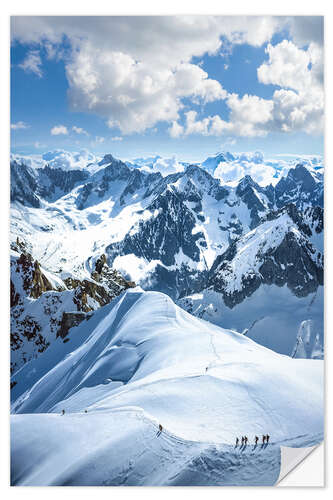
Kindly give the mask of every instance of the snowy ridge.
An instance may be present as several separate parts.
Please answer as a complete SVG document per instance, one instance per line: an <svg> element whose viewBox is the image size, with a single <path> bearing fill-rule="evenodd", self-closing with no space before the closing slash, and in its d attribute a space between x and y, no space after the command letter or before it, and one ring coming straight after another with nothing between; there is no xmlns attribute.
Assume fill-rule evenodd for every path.
<svg viewBox="0 0 333 500"><path fill-rule="evenodd" d="M16 383L12 390L12 411L23 415L12 415L13 446L12 451L12 476L14 484L91 484L161 484L274 484L279 474L280 445L304 446L322 440L322 361L295 359L279 355L235 332L221 329L190 315L175 305L168 296L155 292L144 292L137 288L127 292L93 314L89 321L71 330L69 343L58 338L41 357L26 364L13 378ZM266 448L249 446L243 452L234 448L235 436L246 434L250 437L264 432L270 433L272 443ZM79 456L68 443L73 432L81 451ZM164 426L160 437L156 437L157 427L160 423ZM253 479L254 467L259 471ZM25 438L29 426L29 441ZM63 408L65 416L59 414Z"/></svg>

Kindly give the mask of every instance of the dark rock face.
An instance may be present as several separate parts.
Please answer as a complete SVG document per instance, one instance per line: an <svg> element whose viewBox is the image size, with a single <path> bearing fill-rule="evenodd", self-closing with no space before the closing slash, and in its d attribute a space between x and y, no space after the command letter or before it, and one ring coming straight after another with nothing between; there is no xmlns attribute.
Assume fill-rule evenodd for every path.
<svg viewBox="0 0 333 500"><path fill-rule="evenodd" d="M116 256L121 255L133 254L149 261L158 260L162 263L155 270L151 285L161 290L167 288L169 295L174 296L181 286L181 282L186 282L185 274L189 274L187 279L191 280L190 276L198 275L197 271L193 272L187 267L167 270L166 267L176 266L176 255L181 252L195 262L200 262L200 246L205 246L205 240L202 231L192 234L196 221L192 213L186 206L179 195L173 189L168 189L158 197L154 201L147 209L152 213L152 217L139 223L137 230L127 234L123 241L109 245L106 249L109 263L111 266ZM171 292L169 286L172 282L177 283L177 288Z"/></svg>
<svg viewBox="0 0 333 500"><path fill-rule="evenodd" d="M92 316L88 314L83 312L64 312L62 316L61 324L56 336L58 337L59 336L64 339L68 334L69 330L73 327L77 326L83 321L88 319Z"/></svg>
<svg viewBox="0 0 333 500"><path fill-rule="evenodd" d="M275 197L277 209L289 203L295 204L297 208L301 210L309 205L323 207L323 182L316 183L310 172L302 164L298 164L295 168L289 170L287 177L281 178L275 187Z"/></svg>
<svg viewBox="0 0 333 500"><path fill-rule="evenodd" d="M197 244L204 235L200 232L193 235L192 230L195 225L195 219L190 210L188 210L176 193L171 190L168 190L159 197L146 209L152 212L152 217L148 220L139 222L138 231L133 234L129 233L120 244L116 243L108 246L106 250L111 261L117 255L124 255L134 253L136 256L145 258L148 260L159 260L166 266L171 266L175 264L175 255L182 249L185 255L198 262L200 250ZM153 215L156 210L157 214Z"/></svg>
<svg viewBox="0 0 333 500"><path fill-rule="evenodd" d="M24 164L21 164L16 161L12 161L10 165L11 169L11 187L10 198L12 202L17 201L22 204L28 206L38 208L40 207L40 201L37 195L38 189L38 185L36 177L34 170Z"/></svg>
<svg viewBox="0 0 333 500"><path fill-rule="evenodd" d="M20 273L22 277L22 281L23 288L28 296L36 299L44 292L49 291L54 289L49 281L43 273L40 268L39 262L33 259L29 253L22 253L16 262L16 273ZM12 282L13 292L13 297L15 294L15 288ZM14 302L18 302L18 299L15 299Z"/></svg>
<svg viewBox="0 0 333 500"><path fill-rule="evenodd" d="M267 212L268 209L272 209L274 205L274 188L270 185L264 188L255 183L249 175L246 175L239 183L236 189L236 194L245 204L248 208L250 212L251 220L251 229L257 226L261 218L263 213ZM264 204L262 200L259 198L258 193L262 193L267 201L267 204Z"/></svg>
<svg viewBox="0 0 333 500"><path fill-rule="evenodd" d="M286 283L296 296L303 297L316 290L319 285L323 285L323 267L312 260L314 250L310 243L306 243L301 245L293 233L287 233L281 244L276 249L274 252L268 254L259 270L260 274L264 277L264 283L282 286Z"/></svg>
<svg viewBox="0 0 333 500"><path fill-rule="evenodd" d="M38 170L38 181L39 189L38 191L40 196L48 201L53 201L58 198L60 193L61 196L68 193L73 190L74 187L88 179L89 173L83 170L73 170L65 171L60 168L50 168L48 165L43 168Z"/></svg>
<svg viewBox="0 0 333 500"><path fill-rule="evenodd" d="M205 193L220 201L224 199L228 196L229 192L225 187L221 186L218 180L213 177L207 172L203 169L195 165L191 165L186 168L184 176L193 184L196 186L196 190L200 197ZM187 194L185 190L184 195L187 199Z"/></svg>
<svg viewBox="0 0 333 500"><path fill-rule="evenodd" d="M55 169L48 166L42 168L34 169L16 161L11 161L11 202L17 201L26 206L30 206L36 208L40 208L41 204L41 200L54 201L58 198L70 192L74 187L83 182L89 177L89 172L81 170L75 170L65 171L59 168Z"/></svg>

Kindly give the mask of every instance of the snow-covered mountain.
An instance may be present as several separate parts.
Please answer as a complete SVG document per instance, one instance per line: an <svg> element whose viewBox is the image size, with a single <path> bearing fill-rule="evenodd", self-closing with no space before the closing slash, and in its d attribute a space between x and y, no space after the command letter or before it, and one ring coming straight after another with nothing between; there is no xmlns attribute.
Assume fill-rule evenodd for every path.
<svg viewBox="0 0 333 500"><path fill-rule="evenodd" d="M280 473L280 446L310 446L323 439L322 361L298 359L280 355L257 344L243 335L214 326L187 313L175 305L167 295L135 288L124 293L107 305L92 313L91 319L70 330L66 340L58 337L42 355L26 364L12 377L12 414L11 481L16 485L273 485ZM271 435L269 446L252 444L254 435ZM243 449L235 448L235 437L249 435L250 443Z"/></svg>
<svg viewBox="0 0 333 500"><path fill-rule="evenodd" d="M17 201L24 205L39 208L41 207L41 200L51 202L56 200L68 193L77 185L85 181L89 176L88 171L82 170L71 170L67 171L60 168L51 168L47 165L42 168L35 169L27 166L23 163L19 163L15 160L11 162L11 202Z"/></svg>
<svg viewBox="0 0 333 500"><path fill-rule="evenodd" d="M293 203L279 210L268 213L262 220L258 226L231 244L225 252L217 257L211 268L205 285L200 293L180 299L179 304L192 313L215 323L240 330L260 342L286 354L291 354L299 326L305 320L312 319L319 342L323 342L323 211L320 207L308 207L303 214L297 210ZM311 341L312 348L315 340L315 335Z"/></svg>
<svg viewBox="0 0 333 500"><path fill-rule="evenodd" d="M156 290L164 292L174 299L191 295L192 300L180 300L183 306L201 314L203 309L211 312L211 300L198 298L201 307L192 307L193 294L213 292L223 297L223 303L235 319L235 303L239 307L259 294L264 285L272 292L285 283L292 300L305 303L316 295L319 310L321 306L320 298L323 248L322 221L323 182L321 171L305 163L294 166L274 185L259 186L248 174L233 186L226 184L198 165L183 165L184 170L167 175L130 166L110 154L83 169L59 169L58 164L32 168L16 160L12 161L12 185L11 237L14 245L17 238L24 243L41 267L62 282L69 279L90 282L97 261L102 255L106 256L108 266L120 272L126 280L135 282L147 290ZM276 235L281 235L277 251L282 252L281 245L289 248L288 259L299 272L292 274L267 258L264 264L265 276L263 281L256 271L247 288L229 293L222 291L225 280L213 272L222 255L234 265L232 253L238 254L243 276L251 276L253 263L241 249L242 242L256 234L267 243L261 254L267 252L277 223ZM286 203L291 203L301 211L297 216L299 220L291 222L290 215L282 214ZM244 325L236 322L237 328L242 331L259 319L249 314ZM292 332L288 334L294 344L299 325ZM312 265L310 246L318 260ZM299 322L310 319L303 311ZM289 344L279 351L290 354ZM270 345L266 338L264 343L278 349L278 341ZM322 340L322 323L317 327ZM260 158L253 154L252 160L259 162ZM222 323L208 315L210 321ZM233 327L235 323L227 321L227 325ZM313 265L319 274L316 279ZM308 271L313 279L306 279ZM230 279L239 279L231 273ZM297 230L301 237L295 238ZM295 230L289 230L294 223ZM290 211L296 216L291 206Z"/></svg>

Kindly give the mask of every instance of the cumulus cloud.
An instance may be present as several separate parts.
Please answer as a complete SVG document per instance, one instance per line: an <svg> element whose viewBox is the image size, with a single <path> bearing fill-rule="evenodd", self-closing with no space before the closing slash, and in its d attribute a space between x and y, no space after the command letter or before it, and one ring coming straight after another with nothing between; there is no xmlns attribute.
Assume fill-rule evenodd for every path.
<svg viewBox="0 0 333 500"><path fill-rule="evenodd" d="M76 111L89 111L104 117L110 127L117 127L125 134L136 132L141 132L161 121L169 122L177 119L182 106L181 99L185 97L190 97L204 103L225 98L226 94L219 82L208 78L207 73L198 66L187 63L180 63L175 66L154 64L144 61L138 61L132 56L123 52L107 51L102 52L96 49L90 42L86 42L73 57L71 63L67 65L66 70L69 86L69 96L72 109Z"/></svg>
<svg viewBox="0 0 333 500"><path fill-rule="evenodd" d="M23 43L37 43L44 47L48 58L64 58L69 87L69 102L73 110L93 113L104 118L108 125L120 129L124 135L144 131L160 122L169 122L169 133L173 138L189 134L259 136L273 130L287 131L296 130L314 131L322 113L322 48L322 17L244 16L225 16L89 17L59 17L35 17L13 16L12 21L12 38ZM217 80L210 78L200 65L192 63L194 57L228 52L230 46L243 43L258 46L271 41L273 34L285 29L295 38L295 43L286 41L267 48L268 60L258 70L258 79L263 83L276 85L281 88L269 99L262 99L256 96L228 94ZM182 124L180 116L186 103L187 107L190 102L203 104L225 99L231 115L226 122L219 114L201 119L193 115L186 115L186 125ZM41 64L39 51L29 51L26 61L21 66L41 76ZM62 43L65 36L69 44L66 50Z"/></svg>
<svg viewBox="0 0 333 500"><path fill-rule="evenodd" d="M137 158L127 162L130 165L132 165L139 169L152 173L158 171L164 176L175 173L184 171L184 164L179 161L175 155L170 158L164 158L158 155L157 156L142 158Z"/></svg>
<svg viewBox="0 0 333 500"><path fill-rule="evenodd" d="M226 162L221 162L214 171L214 176L222 181L223 184L233 185L237 185L240 180L246 175L250 175L252 179L260 185L264 186L271 183L275 184L281 176L282 169L286 162L281 160L277 161L271 160L265 160L263 153L259 151L254 152L233 154L233 160Z"/></svg>
<svg viewBox="0 0 333 500"><path fill-rule="evenodd" d="M185 126L175 121L168 131L172 137L179 137L183 135L196 134L219 136L219 135L242 136L246 137L263 136L272 131L285 132L304 131L310 134L322 132L323 126L324 99L323 80L323 54L320 46L312 43L305 49L299 49L292 41L284 40L275 46L268 44L266 51L268 58L257 70L258 79L261 83L274 85L281 88L275 90L271 99L264 99L254 95L245 95L241 97L234 93L226 96L226 103L230 111L228 121L222 120L219 115L206 117L200 120L196 112L192 111L185 113Z"/></svg>
<svg viewBox="0 0 333 500"><path fill-rule="evenodd" d="M183 135L198 134L209 136L219 136L225 134L250 137L255 136L263 136L267 134L267 123L272 119L273 103L271 100L267 100L251 95L245 95L241 98L236 94L230 94L225 101L230 110L229 121L222 120L219 115L210 116L202 119L197 119L198 113L194 111L185 112L185 123L184 127L175 121L169 131L170 135L175 137Z"/></svg>
<svg viewBox="0 0 333 500"><path fill-rule="evenodd" d="M309 133L320 133L323 128L324 94L323 83L323 56L322 49L312 42L307 49L300 49L290 41L284 40L273 47L270 43L266 50L269 57L268 61L262 64L257 71L259 81L265 84L273 84L282 88L274 92L273 97L274 108L271 129L287 132L295 130L303 130Z"/></svg>
<svg viewBox="0 0 333 500"><path fill-rule="evenodd" d="M317 86L322 84L322 50L319 46L312 44L305 50L298 48L292 41L285 40L274 46L269 43L265 51L268 55L269 59L260 66L257 71L259 81L265 84L270 84L277 85L283 88L289 88L300 91L306 90L312 86Z"/></svg>
<svg viewBox="0 0 333 500"><path fill-rule="evenodd" d="M41 158L44 165L46 164L53 168L60 168L64 170L85 169L89 163L96 163L98 160L96 156L85 149L78 152L71 152L63 150L54 150L43 154Z"/></svg>
<svg viewBox="0 0 333 500"><path fill-rule="evenodd" d="M12 123L11 125L11 129L15 130L22 129L26 129L30 127L31 126L22 121L18 121L20 122Z"/></svg>
<svg viewBox="0 0 333 500"><path fill-rule="evenodd" d="M97 163L101 158L97 156L85 149L75 152L71 152L60 149L58 149L39 154L29 155L11 154L11 160L15 160L19 162L23 162L27 165L33 168L42 168L47 165L52 168L60 168L63 170L67 170L86 169L94 171L100 168ZM46 146L42 144L36 143L36 147L41 148L45 148Z"/></svg>
<svg viewBox="0 0 333 500"><path fill-rule="evenodd" d="M154 170L158 170L163 176L168 175L172 173L180 172L184 170L184 165L183 165L177 160L176 156L174 156L170 158L159 158L153 163L152 168Z"/></svg>
<svg viewBox="0 0 333 500"><path fill-rule="evenodd" d="M230 109L230 115L229 120L232 125L231 132L241 136L263 136L267 134L266 124L272 119L273 102L254 95L249 95L245 94L241 99L237 94L232 94L228 97L227 104Z"/></svg>
<svg viewBox="0 0 333 500"><path fill-rule="evenodd" d="M237 183L240 179L244 177L245 173L243 166L235 162L230 163L222 162L215 168L214 177L221 179L223 183Z"/></svg>
<svg viewBox="0 0 333 500"><path fill-rule="evenodd" d="M174 120L168 130L169 134L172 138L177 138L183 135L184 133L184 127L175 121Z"/></svg>
<svg viewBox="0 0 333 500"><path fill-rule="evenodd" d="M24 60L20 65L18 66L26 72L35 73L40 79L43 75L41 68L42 64L40 54L38 50L30 50Z"/></svg>
<svg viewBox="0 0 333 500"><path fill-rule="evenodd" d="M58 126L54 126L50 131L51 135L66 135L68 134L68 130L66 126L62 125L56 125Z"/></svg>
<svg viewBox="0 0 333 500"><path fill-rule="evenodd" d="M28 22L26 17L12 17L12 38L23 43L40 43L47 47L48 57L55 57L57 44L61 44L64 34L70 42L71 48L66 56L66 72L69 84L69 99L73 110L91 112L103 117L110 127L117 127L124 133L142 132L161 121L172 122L177 121L185 98L204 103L226 98L226 93L219 82L210 78L198 64L191 63L193 57L200 57L207 53L214 54L222 49L222 37L232 43L249 43L257 46L269 40L278 28L280 21L278 17L252 16L248 17L196 16L118 17L76 17L74 23L71 17L30 17Z"/></svg>

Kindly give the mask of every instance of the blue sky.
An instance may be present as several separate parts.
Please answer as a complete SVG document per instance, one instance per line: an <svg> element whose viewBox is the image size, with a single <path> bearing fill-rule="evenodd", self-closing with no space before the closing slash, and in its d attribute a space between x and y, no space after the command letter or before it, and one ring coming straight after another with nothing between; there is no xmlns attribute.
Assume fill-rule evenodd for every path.
<svg viewBox="0 0 333 500"><path fill-rule="evenodd" d="M37 154L56 149L75 151L85 148L98 153L112 152L115 156L131 158L157 153L170 156L175 155L184 160L201 160L211 153L225 149L235 152L261 150L268 156L279 154L323 154L322 22L320 18L307 19L301 18L239 18L227 19L198 16L194 18L92 18L89 24L84 18L12 18L11 79L11 148L14 153Z"/></svg>

